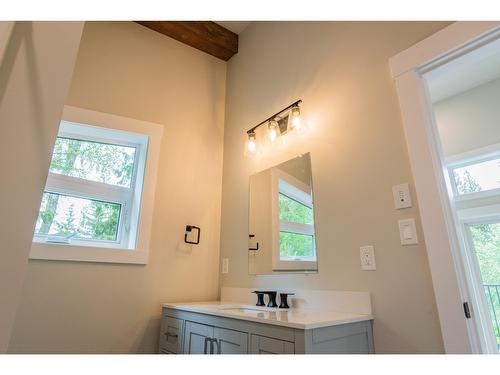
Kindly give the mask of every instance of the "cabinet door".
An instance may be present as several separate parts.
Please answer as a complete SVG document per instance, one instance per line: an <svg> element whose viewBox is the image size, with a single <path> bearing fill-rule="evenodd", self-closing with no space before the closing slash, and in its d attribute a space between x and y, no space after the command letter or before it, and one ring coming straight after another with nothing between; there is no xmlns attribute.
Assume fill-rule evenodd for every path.
<svg viewBox="0 0 500 375"><path fill-rule="evenodd" d="M210 354L211 346L215 352L217 346L213 343L214 327L206 325L187 321L185 325L184 346L183 354Z"/></svg>
<svg viewBox="0 0 500 375"><path fill-rule="evenodd" d="M248 334L242 332L226 329L218 328L214 328L214 339L216 340L215 351L218 354L246 354L248 351Z"/></svg>
<svg viewBox="0 0 500 375"><path fill-rule="evenodd" d="M160 334L159 347L161 352L180 353L182 349L183 327L183 320L167 316L163 316L161 323Z"/></svg>
<svg viewBox="0 0 500 375"><path fill-rule="evenodd" d="M286 341L255 335L251 335L251 354L294 354L295 350L294 343Z"/></svg>

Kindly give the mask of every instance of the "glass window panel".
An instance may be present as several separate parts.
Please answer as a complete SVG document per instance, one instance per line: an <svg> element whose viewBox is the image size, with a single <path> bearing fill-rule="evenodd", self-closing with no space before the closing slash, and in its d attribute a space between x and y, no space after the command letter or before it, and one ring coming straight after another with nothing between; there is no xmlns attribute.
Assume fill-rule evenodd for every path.
<svg viewBox="0 0 500 375"><path fill-rule="evenodd" d="M302 234L280 231L280 257L315 257L315 252L314 237L310 235L306 235Z"/></svg>
<svg viewBox="0 0 500 375"><path fill-rule="evenodd" d="M314 223L313 214L313 209L279 192L279 216L280 220L304 224L308 224L312 225Z"/></svg>
<svg viewBox="0 0 500 375"><path fill-rule="evenodd" d="M453 169L453 174L457 188L457 192L461 195L476 192L500 188L500 159L495 159L459 168Z"/></svg>
<svg viewBox="0 0 500 375"><path fill-rule="evenodd" d="M59 194L44 192L41 205L35 229L35 234L42 235L81 238L81 239L104 240L116 241L117 237L121 206L120 204L82 198Z"/></svg>
<svg viewBox="0 0 500 375"><path fill-rule="evenodd" d="M470 230L475 252L479 265L481 276L484 286L486 300L491 317L498 347L500 350L500 223L493 223L491 224L478 224L470 226Z"/></svg>
<svg viewBox="0 0 500 375"><path fill-rule="evenodd" d="M133 174L135 154L136 149L132 147L66 138L61 137L57 137L50 167L50 172L89 180L114 185L126 187L130 187Z"/></svg>

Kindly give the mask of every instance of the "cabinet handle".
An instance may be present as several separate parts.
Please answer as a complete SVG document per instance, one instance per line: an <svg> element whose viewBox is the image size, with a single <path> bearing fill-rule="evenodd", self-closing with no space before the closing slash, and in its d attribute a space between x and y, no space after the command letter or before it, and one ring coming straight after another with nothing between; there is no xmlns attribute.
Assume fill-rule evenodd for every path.
<svg viewBox="0 0 500 375"><path fill-rule="evenodd" d="M212 338L209 338L210 344L210 354L215 354L214 351L214 341L216 341Z"/></svg>
<svg viewBox="0 0 500 375"><path fill-rule="evenodd" d="M218 341L216 340L217 345L218 349L218 354L222 354L221 351L221 346L222 342L220 338Z"/></svg>
<svg viewBox="0 0 500 375"><path fill-rule="evenodd" d="M207 354L207 344L210 339L209 337L205 337L204 344L204 354Z"/></svg>
<svg viewBox="0 0 500 375"><path fill-rule="evenodd" d="M164 334L167 338L169 337L178 338L178 334L174 334L167 332L164 333Z"/></svg>
<svg viewBox="0 0 500 375"><path fill-rule="evenodd" d="M204 354L221 354L221 341L214 338L209 337L205 337L204 344ZM210 351L208 352L207 342L208 343L210 343ZM217 353L215 353L214 348L214 343L217 347Z"/></svg>

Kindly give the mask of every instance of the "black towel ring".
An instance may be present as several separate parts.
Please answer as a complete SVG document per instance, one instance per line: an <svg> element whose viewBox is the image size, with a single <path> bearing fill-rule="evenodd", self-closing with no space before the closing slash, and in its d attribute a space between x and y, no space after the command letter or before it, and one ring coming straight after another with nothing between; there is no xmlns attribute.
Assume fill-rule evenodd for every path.
<svg viewBox="0 0 500 375"><path fill-rule="evenodd" d="M199 244L200 240L200 236L201 230L199 227L191 225L186 225L186 231L184 239L184 242L190 244ZM188 238L188 233L192 231L194 229L198 230L197 231L197 237L196 242L188 241L187 236Z"/></svg>

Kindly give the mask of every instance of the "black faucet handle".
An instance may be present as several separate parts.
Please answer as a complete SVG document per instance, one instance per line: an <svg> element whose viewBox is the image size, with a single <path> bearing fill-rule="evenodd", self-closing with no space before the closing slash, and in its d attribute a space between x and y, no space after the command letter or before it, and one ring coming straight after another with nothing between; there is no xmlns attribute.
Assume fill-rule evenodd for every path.
<svg viewBox="0 0 500 375"><path fill-rule="evenodd" d="M288 296L293 295L295 294L293 293L280 293L280 304L279 308L282 308L287 309L291 307L288 304Z"/></svg>
<svg viewBox="0 0 500 375"><path fill-rule="evenodd" d="M258 294L257 295L257 301L256 306L265 306L264 299L264 294L267 292L259 291L253 291L252 293Z"/></svg>
<svg viewBox="0 0 500 375"><path fill-rule="evenodd" d="M278 307L276 300L277 292L275 291L266 291L265 294L267 294L269 298L269 300L267 306L267 307L271 307L274 308Z"/></svg>

